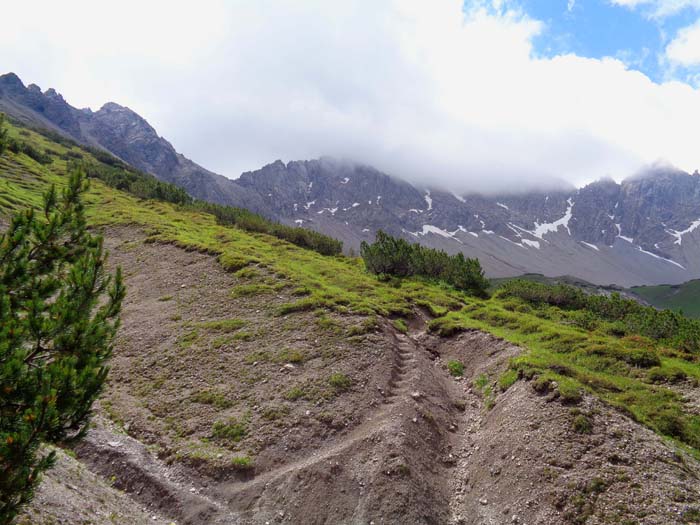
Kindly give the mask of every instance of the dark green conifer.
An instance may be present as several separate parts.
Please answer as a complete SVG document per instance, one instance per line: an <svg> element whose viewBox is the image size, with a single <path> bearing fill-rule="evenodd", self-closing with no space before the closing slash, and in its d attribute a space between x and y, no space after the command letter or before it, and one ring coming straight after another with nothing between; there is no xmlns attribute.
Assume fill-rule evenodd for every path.
<svg viewBox="0 0 700 525"><path fill-rule="evenodd" d="M101 237L92 234L87 230L81 194L87 188L83 172L76 170L70 174L68 185L59 196L54 186L45 193L42 211L29 210L15 214L6 232L0 238L0 525L10 524L23 505L30 501L42 473L52 466L55 455L39 446L43 443L65 443L83 436L87 429L92 405L102 388L107 374L107 363L119 321L119 313L125 292L120 270L112 277L105 269L106 258Z"/></svg>

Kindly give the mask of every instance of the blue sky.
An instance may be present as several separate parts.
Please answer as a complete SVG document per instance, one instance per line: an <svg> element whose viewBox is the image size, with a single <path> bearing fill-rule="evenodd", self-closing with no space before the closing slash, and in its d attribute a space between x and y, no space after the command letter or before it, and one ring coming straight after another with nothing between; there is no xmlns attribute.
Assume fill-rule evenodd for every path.
<svg viewBox="0 0 700 525"><path fill-rule="evenodd" d="M656 82L673 79L694 82L700 69L697 65L671 64L666 56L666 48L678 35L679 31L696 23L700 17L700 2L689 0L577 0L523 0L507 3L511 7L518 7L530 17L543 23L541 33L533 39L534 53L539 56L550 57L557 55L572 53L582 57L593 58L614 57L620 59L631 69L639 70Z"/></svg>

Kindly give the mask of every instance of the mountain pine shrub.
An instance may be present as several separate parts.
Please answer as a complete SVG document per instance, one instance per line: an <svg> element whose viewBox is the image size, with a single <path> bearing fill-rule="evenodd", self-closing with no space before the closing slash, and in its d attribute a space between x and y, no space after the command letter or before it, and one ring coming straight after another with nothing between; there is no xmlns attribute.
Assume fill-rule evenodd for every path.
<svg viewBox="0 0 700 525"><path fill-rule="evenodd" d="M30 501L43 473L54 464L55 454L39 448L42 443L66 443L83 436L87 430L92 404L102 389L107 373L106 362L112 350L112 341L118 327L121 304L125 294L120 270L113 277L106 272L102 239L88 232L80 196L86 187L83 172L73 171L60 199L54 186L47 191L40 211L28 210L14 215L6 232L0 238L0 525L8 525L23 505Z"/></svg>
<svg viewBox="0 0 700 525"><path fill-rule="evenodd" d="M484 276L479 260L475 258L467 258L461 253L450 256L446 252L425 247L417 243L410 243L403 239L393 237L380 230L376 235L376 241L371 244L362 242L360 252L368 271L381 275L391 275L401 277L416 275L441 280L459 289L480 297L486 297L489 281Z"/></svg>
<svg viewBox="0 0 700 525"><path fill-rule="evenodd" d="M626 335L641 336L665 343L684 352L695 354L700 353L700 321L687 318L680 313L669 310L658 310L652 307L642 305L631 299L623 298L619 293L614 293L609 296L588 294L577 288L566 285L551 285L516 279L505 282L497 291L498 296L505 298L517 298L545 310L548 305L575 312L570 318L574 323L585 329L593 329L596 319L608 322L608 331L620 337ZM646 359L642 359L644 366L656 366Z"/></svg>

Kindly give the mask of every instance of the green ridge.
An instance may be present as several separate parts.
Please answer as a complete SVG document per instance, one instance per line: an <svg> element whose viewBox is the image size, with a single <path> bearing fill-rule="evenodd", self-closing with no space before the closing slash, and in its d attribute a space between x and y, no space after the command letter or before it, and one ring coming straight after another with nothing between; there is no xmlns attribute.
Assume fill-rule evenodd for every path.
<svg viewBox="0 0 700 525"><path fill-rule="evenodd" d="M670 309L676 311L682 311L684 315L696 319L700 319L700 279L696 279L682 284L676 285L640 286L631 288L632 291L657 308Z"/></svg>

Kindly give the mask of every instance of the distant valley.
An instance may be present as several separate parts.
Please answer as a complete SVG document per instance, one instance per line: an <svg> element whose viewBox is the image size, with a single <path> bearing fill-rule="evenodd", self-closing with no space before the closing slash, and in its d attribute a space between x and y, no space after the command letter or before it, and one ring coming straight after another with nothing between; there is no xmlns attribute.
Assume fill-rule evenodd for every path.
<svg viewBox="0 0 700 525"><path fill-rule="evenodd" d="M677 311L682 311L686 316L700 319L700 280L694 280L677 285L669 285L647 286L633 287L631 291L655 307L663 309L669 309Z"/></svg>

